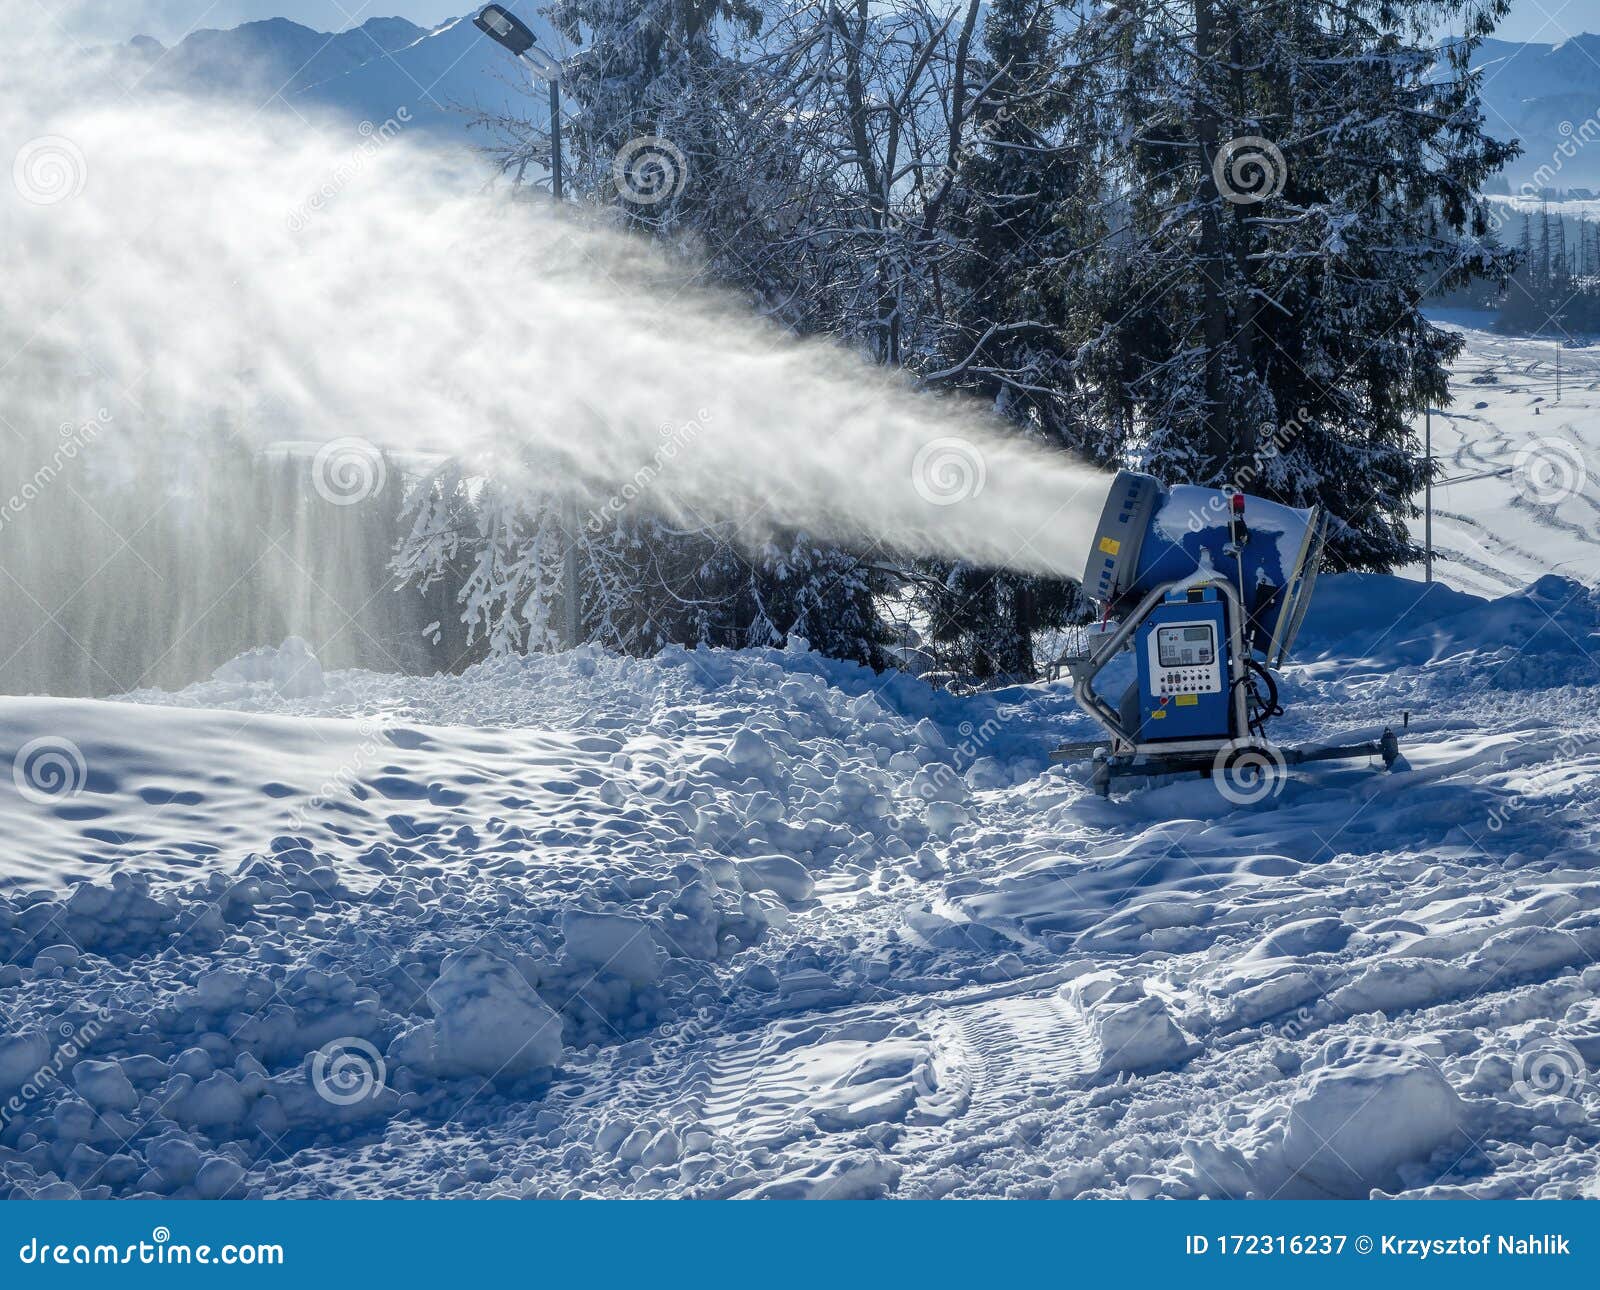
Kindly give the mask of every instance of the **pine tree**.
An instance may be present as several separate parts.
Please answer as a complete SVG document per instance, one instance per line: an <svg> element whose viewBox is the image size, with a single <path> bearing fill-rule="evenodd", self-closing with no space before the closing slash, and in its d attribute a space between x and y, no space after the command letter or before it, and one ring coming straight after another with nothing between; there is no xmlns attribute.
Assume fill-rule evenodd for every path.
<svg viewBox="0 0 1600 1290"><path fill-rule="evenodd" d="M1102 460L1114 457L1114 439L1084 413L1075 362L1062 325L1070 305L1062 276L1052 270L1102 231L1097 206L1081 200L1091 177L1090 158L1078 145L1081 102L1073 76L1063 74L1055 5L1048 0L994 0L984 20L982 48L973 54L970 77L977 90L962 107L961 166L954 178L946 245L959 248L944 270L946 310L941 319L941 363L932 380L980 397L1022 433L1057 448ZM1033 640L1040 629L1065 625L1087 606L1075 584L956 564L929 568L938 580L918 584L946 665L976 676L1034 677Z"/></svg>
<svg viewBox="0 0 1600 1290"><path fill-rule="evenodd" d="M1331 567L1391 568L1414 553L1406 525L1423 472L1412 420L1447 396L1446 366L1463 342L1426 322L1419 309L1428 292L1510 272L1511 258L1494 244L1476 191L1515 150L1485 135L1471 53L1508 7L1373 0L1190 0L1181 14L1151 0L1129 0L1076 24L1069 37L1075 64L1098 69L1108 201L1127 204L1127 232L1098 251L1099 275L1128 283L1076 322L1088 362L1125 373L1122 387L1107 392L1136 427L1137 449L1149 468L1168 478L1241 486L1295 505L1321 504L1330 515ZM1459 16L1467 33L1437 49L1411 35Z"/></svg>

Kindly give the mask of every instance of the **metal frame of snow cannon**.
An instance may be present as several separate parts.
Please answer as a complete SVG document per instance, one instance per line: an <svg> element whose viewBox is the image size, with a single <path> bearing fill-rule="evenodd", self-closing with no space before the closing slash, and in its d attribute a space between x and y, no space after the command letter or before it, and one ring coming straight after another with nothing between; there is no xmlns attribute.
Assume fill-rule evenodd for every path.
<svg viewBox="0 0 1600 1290"><path fill-rule="evenodd" d="M1133 609L1119 615L1115 628L1083 655L1059 659L1072 676L1075 702L1110 736L1110 742L1065 745L1052 754L1052 761L1092 760L1095 791L1108 797L1112 778L1228 771L1253 753L1261 764L1281 768L1316 761L1379 756L1389 768L1399 757L1398 741L1390 729L1376 741L1279 749L1261 731L1272 710L1252 716L1252 671L1280 666L1305 615L1326 536L1318 510L1305 512L1305 531L1292 568L1283 569L1275 620L1257 626L1244 599L1245 567L1241 554L1249 538L1241 495L1228 500L1229 543L1222 552L1234 560L1239 587L1211 565L1203 548L1193 572L1149 585L1139 578L1140 548L1157 515L1162 488L1151 478L1122 471L1111 488L1083 579L1086 590L1109 605L1143 586L1147 588ZM1169 616L1175 607L1194 602L1208 591L1220 596L1226 622L1227 732L1188 738L1145 739L1145 719L1131 729L1122 710L1096 691L1094 680L1154 616ZM1264 666L1253 659L1253 640L1264 635ZM1139 692L1141 708L1157 696ZM1275 705L1275 686L1268 704Z"/></svg>

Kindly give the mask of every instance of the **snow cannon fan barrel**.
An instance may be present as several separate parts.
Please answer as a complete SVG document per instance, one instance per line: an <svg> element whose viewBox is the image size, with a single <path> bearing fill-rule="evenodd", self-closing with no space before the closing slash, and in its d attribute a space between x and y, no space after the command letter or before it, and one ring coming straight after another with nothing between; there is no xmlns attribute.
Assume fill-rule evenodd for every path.
<svg viewBox="0 0 1600 1290"><path fill-rule="evenodd" d="M1325 536L1318 509L1297 509L1255 497L1192 485L1165 487L1150 475L1124 470L1110 479L1080 579L1087 593L1113 612L1130 607L1154 588L1176 582L1225 580L1241 596L1246 614L1245 641L1277 667L1292 644L1307 609Z"/></svg>

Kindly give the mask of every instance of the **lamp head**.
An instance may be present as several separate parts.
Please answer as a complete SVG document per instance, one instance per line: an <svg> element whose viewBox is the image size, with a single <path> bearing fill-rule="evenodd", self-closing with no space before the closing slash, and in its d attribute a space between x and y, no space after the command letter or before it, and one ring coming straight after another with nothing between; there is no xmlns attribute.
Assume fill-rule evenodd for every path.
<svg viewBox="0 0 1600 1290"><path fill-rule="evenodd" d="M531 30L517 16L501 5L489 3L473 18L474 25L514 55L520 57L535 47L535 38Z"/></svg>

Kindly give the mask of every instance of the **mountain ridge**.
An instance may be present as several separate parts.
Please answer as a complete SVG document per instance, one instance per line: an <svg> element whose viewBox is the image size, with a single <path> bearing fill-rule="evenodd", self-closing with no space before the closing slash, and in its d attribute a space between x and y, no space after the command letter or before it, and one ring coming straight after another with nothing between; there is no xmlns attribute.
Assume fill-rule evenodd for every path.
<svg viewBox="0 0 1600 1290"><path fill-rule="evenodd" d="M355 122L387 120L405 107L412 128L463 137L473 110L543 121L543 95L529 94L521 69L463 16L428 28L398 17L376 17L340 33L319 32L284 18L258 20L229 29L198 29L170 47L143 35L121 47L138 84L148 90L254 97L262 107L273 105L297 112L318 111ZM1472 63L1483 75L1482 100L1492 134L1521 140L1525 151L1503 172L1506 188L1515 193L1531 182L1556 187L1600 187L1600 149L1586 140L1600 137L1600 33L1583 33L1555 43L1484 40ZM523 4L523 16L545 46L558 54L570 48L548 21Z"/></svg>

